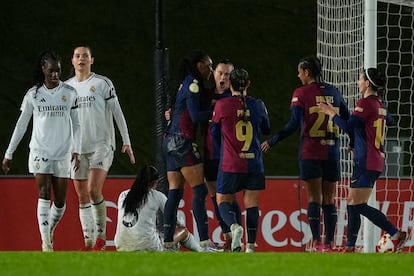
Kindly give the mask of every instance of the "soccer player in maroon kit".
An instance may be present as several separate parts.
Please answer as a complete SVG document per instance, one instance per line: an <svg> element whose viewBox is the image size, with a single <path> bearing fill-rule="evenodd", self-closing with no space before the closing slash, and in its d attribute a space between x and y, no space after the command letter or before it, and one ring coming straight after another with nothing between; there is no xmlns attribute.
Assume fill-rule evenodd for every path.
<svg viewBox="0 0 414 276"><path fill-rule="evenodd" d="M384 89L386 81L385 76L379 72L376 68L368 68L360 73L358 83L359 90L363 97L358 101L350 119L346 120L341 119L336 113L332 105L323 103L319 105L321 111L329 115L332 120L342 129L346 131L350 137L350 147L353 151L354 157L353 173L348 194L347 207L348 216L347 239L345 252L354 252L357 238L361 223L360 215L364 216L391 236L396 252L401 251L407 239L407 233L400 230L390 222L384 214L377 209L372 207L367 204L369 198L376 180L383 171L384 163L384 144L386 124L393 124L393 120L378 95L378 90Z"/></svg>
<svg viewBox="0 0 414 276"><path fill-rule="evenodd" d="M312 244L313 250L325 252L331 250L337 221L337 213L334 201L336 183L340 178L339 128L333 124L331 119L319 110L318 104L322 102L329 102L345 121L349 116L349 110L339 90L333 86L322 81L322 69L319 59L313 56L307 56L298 63L298 76L303 85L294 91L291 102L291 117L288 123L273 137L262 143L262 149L265 153L274 145L295 132L299 127L301 131L299 157L300 178L306 183L308 203L307 214L313 238ZM322 206L326 236L323 244L320 233L320 212Z"/></svg>
<svg viewBox="0 0 414 276"><path fill-rule="evenodd" d="M210 130L211 120L202 124L204 140L204 173L206 182L211 198L217 220L221 228L225 242L222 247L226 251L230 251L232 238L230 228L224 221L221 216L218 207L216 196L217 179L221 144L220 137L213 137ZM231 97L230 84L230 74L233 70L234 66L229 59L219 60L216 66L213 73L215 83L214 87L206 91L205 95L201 97L202 109L208 110L212 111L217 101L223 98ZM241 224L241 211L236 198L233 202L236 208L239 221Z"/></svg>
<svg viewBox="0 0 414 276"><path fill-rule="evenodd" d="M270 125L267 111L263 102L247 95L247 90L250 84L249 73L243 69L234 69L230 75L230 88L233 96L224 98L216 102L214 110L211 129L212 135L221 137L222 143L217 184L217 201L222 218L231 229L232 237L231 248L233 252L241 251L242 244L243 228L237 218L233 202L237 192L244 191L243 197L246 210L246 222L247 238L246 253L253 253L257 234L259 218L258 199L260 191L265 189L264 167L260 145L260 134L270 134Z"/></svg>

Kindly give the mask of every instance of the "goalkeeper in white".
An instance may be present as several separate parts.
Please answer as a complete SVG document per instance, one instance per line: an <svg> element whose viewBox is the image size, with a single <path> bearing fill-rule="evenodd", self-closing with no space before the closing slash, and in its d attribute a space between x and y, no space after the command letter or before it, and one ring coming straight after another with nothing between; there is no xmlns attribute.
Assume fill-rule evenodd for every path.
<svg viewBox="0 0 414 276"><path fill-rule="evenodd" d="M167 199L165 195L156 189L157 184L159 177L158 170L153 166L145 165L140 171L130 189L121 192L118 199L118 213L116 234L114 240L117 251L164 251L161 234L157 230L157 215L159 212L163 214L165 205ZM190 250L199 252L201 250L193 235L188 231L183 220L178 219L177 226L174 237L174 241L177 246L180 245Z"/></svg>

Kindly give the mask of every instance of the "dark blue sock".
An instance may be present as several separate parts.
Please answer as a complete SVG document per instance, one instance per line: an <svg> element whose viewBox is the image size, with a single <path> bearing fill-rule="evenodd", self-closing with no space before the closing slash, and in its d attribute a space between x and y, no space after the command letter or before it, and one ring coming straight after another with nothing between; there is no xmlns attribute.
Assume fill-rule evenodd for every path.
<svg viewBox="0 0 414 276"><path fill-rule="evenodd" d="M333 241L337 222L337 210L335 205L334 204L331 204L327 205L322 205L322 207L324 218L325 236L326 236L325 240L325 244L329 244Z"/></svg>
<svg viewBox="0 0 414 276"><path fill-rule="evenodd" d="M227 233L230 232L230 228L229 227L224 221L220 213L220 211L217 204L216 196L212 196L211 198L217 220L221 228L223 233Z"/></svg>
<svg viewBox="0 0 414 276"><path fill-rule="evenodd" d="M313 240L315 240L319 242L321 241L320 234L320 206L321 208L320 204L314 202L310 202L309 204L308 202L308 219L312 234L313 238Z"/></svg>
<svg viewBox="0 0 414 276"><path fill-rule="evenodd" d="M246 209L246 218L247 238L247 242L250 243L255 243L256 241L257 234L259 221L259 212L258 207L252 207Z"/></svg>
<svg viewBox="0 0 414 276"><path fill-rule="evenodd" d="M233 224L238 222L236 218L236 215L234 211L233 206L230 202L222 202L218 207L223 220L226 224L228 228L229 227Z"/></svg>
<svg viewBox="0 0 414 276"><path fill-rule="evenodd" d="M236 198L232 203L232 206L235 213L236 219L238 224L242 226L243 224L240 205L239 204Z"/></svg>
<svg viewBox="0 0 414 276"><path fill-rule="evenodd" d="M168 195L167 200L165 205L164 216L164 241L167 242L172 242L173 240L173 236L175 232L177 217L177 212L179 204L180 201L182 197L183 191L179 189L173 189L168 191Z"/></svg>
<svg viewBox="0 0 414 276"><path fill-rule="evenodd" d="M206 208L206 198L208 191L207 186L206 188L205 182L201 184L196 186L192 188L193 192L192 209L195 220L197 225L197 229L199 234L200 241L204 241L209 239L208 230L208 220Z"/></svg>
<svg viewBox="0 0 414 276"><path fill-rule="evenodd" d="M392 237L398 230L387 218L381 211L368 205L369 204L360 204L355 206L359 208L359 213L367 218L374 224L391 235Z"/></svg>
<svg viewBox="0 0 414 276"><path fill-rule="evenodd" d="M361 225L361 220L359 211L357 205L347 205L348 224L347 229L347 241L346 246L355 246L358 237L358 233Z"/></svg>

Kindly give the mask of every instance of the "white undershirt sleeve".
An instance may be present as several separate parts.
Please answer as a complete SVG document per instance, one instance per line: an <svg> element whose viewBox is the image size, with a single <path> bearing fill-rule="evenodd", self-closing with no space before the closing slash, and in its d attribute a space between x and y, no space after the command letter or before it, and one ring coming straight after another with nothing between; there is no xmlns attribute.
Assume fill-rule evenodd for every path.
<svg viewBox="0 0 414 276"><path fill-rule="evenodd" d="M123 145L131 145L131 144L129 136L128 129L124 115L121 108L117 97L111 98L113 99L108 100L108 105L113 114L116 123L123 141Z"/></svg>

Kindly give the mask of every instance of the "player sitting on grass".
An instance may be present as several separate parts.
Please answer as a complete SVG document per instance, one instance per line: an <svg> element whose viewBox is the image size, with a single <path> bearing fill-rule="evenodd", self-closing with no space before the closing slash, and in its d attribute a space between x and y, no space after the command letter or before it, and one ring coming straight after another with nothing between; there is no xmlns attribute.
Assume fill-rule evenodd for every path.
<svg viewBox="0 0 414 276"><path fill-rule="evenodd" d="M118 204L118 214L116 234L114 240L117 251L163 251L164 249L162 240L156 226L157 216L158 212L164 213L164 207L167 199L164 194L156 190L159 177L158 170L153 166L146 165L140 171L130 189L124 191L119 195ZM189 232L185 226L184 220L177 220L177 227L174 236L174 241L175 245L173 249L177 250L179 244L188 249L194 251L201 251L200 246L195 240L194 236Z"/></svg>

